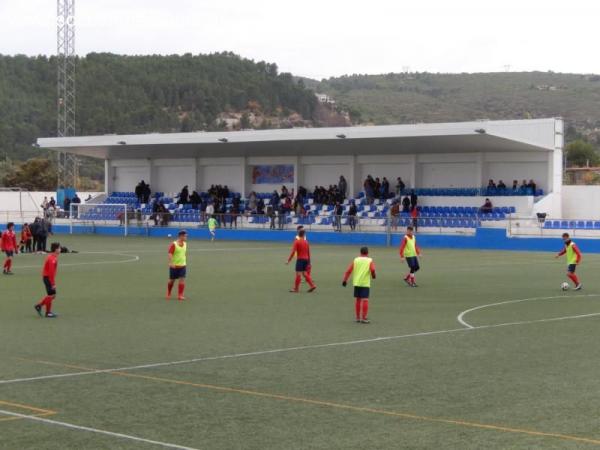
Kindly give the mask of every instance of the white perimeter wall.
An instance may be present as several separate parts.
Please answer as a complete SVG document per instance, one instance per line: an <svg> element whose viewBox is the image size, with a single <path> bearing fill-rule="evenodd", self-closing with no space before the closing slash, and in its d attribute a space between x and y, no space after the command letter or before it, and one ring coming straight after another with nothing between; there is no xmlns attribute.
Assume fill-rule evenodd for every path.
<svg viewBox="0 0 600 450"><path fill-rule="evenodd" d="M41 207L44 197L56 199L56 191L50 192L43 192L38 191L34 192L0 192L0 213L6 211L21 211L21 207L24 212L41 212ZM94 197L103 193L97 192L76 192L83 202L90 195Z"/></svg>
<svg viewBox="0 0 600 450"><path fill-rule="evenodd" d="M562 186L562 218L569 219L596 219L600 220L600 186L565 186Z"/></svg>

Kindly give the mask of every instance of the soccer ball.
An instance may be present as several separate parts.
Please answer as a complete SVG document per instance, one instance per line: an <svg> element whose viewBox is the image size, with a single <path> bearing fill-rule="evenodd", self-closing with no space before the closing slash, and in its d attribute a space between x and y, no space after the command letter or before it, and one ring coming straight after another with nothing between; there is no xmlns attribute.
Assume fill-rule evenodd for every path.
<svg viewBox="0 0 600 450"><path fill-rule="evenodd" d="M170 234L169 234L166 236L170 238L173 236ZM565 284L566 284L566 283L565 282Z"/></svg>
<svg viewBox="0 0 600 450"><path fill-rule="evenodd" d="M567 282L563 282L561 285L561 289L564 291L567 291L569 288L569 284Z"/></svg>

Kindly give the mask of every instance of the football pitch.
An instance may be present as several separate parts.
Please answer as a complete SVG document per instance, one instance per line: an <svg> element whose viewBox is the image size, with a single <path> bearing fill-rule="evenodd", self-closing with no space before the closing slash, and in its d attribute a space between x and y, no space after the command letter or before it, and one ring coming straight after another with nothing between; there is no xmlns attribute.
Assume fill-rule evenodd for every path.
<svg viewBox="0 0 600 450"><path fill-rule="evenodd" d="M290 294L294 266L284 266L291 246L269 243L188 241L187 301L165 301L168 239L120 238L93 236L60 236L61 243L81 253L60 255L54 320L37 317L32 305L45 294L40 274L42 255L18 255L13 266L15 275L0 277L0 448L5 449L392 449L471 449L600 448L599 406L600 402L600 280L600 256L584 254L579 271L585 290L561 292L566 262L549 253L425 250L415 288L406 287L401 279L406 270L395 248L370 248L378 271L371 290L370 324L355 324L352 288L340 286L344 270L358 252L358 247L312 246L313 277L319 289L313 293Z"/></svg>

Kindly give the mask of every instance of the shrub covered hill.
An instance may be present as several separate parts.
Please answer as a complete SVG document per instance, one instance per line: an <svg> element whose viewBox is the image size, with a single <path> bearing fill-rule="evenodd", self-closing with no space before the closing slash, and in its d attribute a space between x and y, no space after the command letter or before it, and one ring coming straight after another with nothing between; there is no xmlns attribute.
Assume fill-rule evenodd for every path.
<svg viewBox="0 0 600 450"><path fill-rule="evenodd" d="M600 75L566 74L550 72L504 72L500 73L450 74L414 73L371 75L354 75L327 79L320 82L304 80L306 86L329 95L335 99L339 106L349 111L354 122L381 124L458 121L481 119L508 119L554 117L562 117L566 120L568 138L584 137L595 143L600 143Z"/></svg>
<svg viewBox="0 0 600 450"><path fill-rule="evenodd" d="M313 126L318 117L318 105L314 94L289 74L279 73L276 65L244 59L230 52L206 55L158 56L121 56L110 54L90 54L77 60L77 135L91 135L117 133L170 132L245 128L260 128L302 126ZM0 159L9 158L19 161L40 153L30 146L39 136L56 136L56 57L0 56Z"/></svg>

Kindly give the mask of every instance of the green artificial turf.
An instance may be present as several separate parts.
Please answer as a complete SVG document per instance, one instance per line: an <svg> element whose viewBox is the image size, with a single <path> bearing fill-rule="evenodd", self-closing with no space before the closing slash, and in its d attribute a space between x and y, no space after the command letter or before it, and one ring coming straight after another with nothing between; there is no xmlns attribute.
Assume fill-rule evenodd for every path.
<svg viewBox="0 0 600 450"><path fill-rule="evenodd" d="M0 380L22 380L0 384L0 410L29 415L55 411L45 419L196 449L471 449L592 448L600 445L598 406L600 402L600 326L600 297L596 275L600 266L600 257L586 254L579 270L586 290L561 292L565 262L547 253L492 252L424 249L417 289L406 287L401 278L406 269L394 248L371 248L378 275L371 288L370 325L355 324L352 287L341 287L342 274L359 249L352 247L312 246L313 277L318 286L316 293L289 294L294 268L284 265L290 246L267 243L189 241L186 302L165 301L168 239L61 236L64 245L81 252L60 256L55 320L38 318L32 305L44 295L40 272L42 255L20 255L15 259L14 276L0 277ZM0 415L0 449L48 449L161 448L151 443ZM474 310L463 319L475 329L467 329L457 321L457 314L472 307L521 299L533 299ZM102 369L123 369L111 372L31 380L27 378ZM201 358L195 362L129 369L133 366Z"/></svg>

